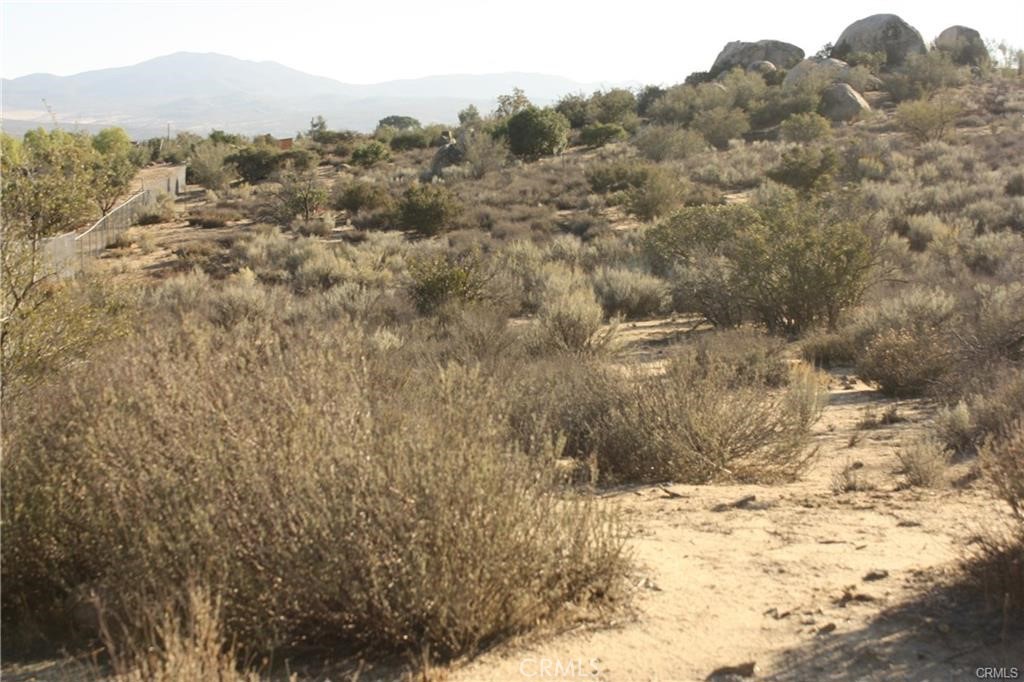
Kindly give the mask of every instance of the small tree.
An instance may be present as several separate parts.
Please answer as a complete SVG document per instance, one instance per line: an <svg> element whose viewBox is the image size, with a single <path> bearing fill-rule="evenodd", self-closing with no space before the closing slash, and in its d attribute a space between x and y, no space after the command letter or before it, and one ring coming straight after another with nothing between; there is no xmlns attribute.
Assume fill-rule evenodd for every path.
<svg viewBox="0 0 1024 682"><path fill-rule="evenodd" d="M516 87L511 94L501 95L497 97L498 106L494 113L497 118L508 118L524 110L533 106L522 89Z"/></svg>
<svg viewBox="0 0 1024 682"><path fill-rule="evenodd" d="M829 139L832 135L831 125L825 117L813 112L791 114L782 124L780 133L784 141L802 143L811 143Z"/></svg>
<svg viewBox="0 0 1024 682"><path fill-rule="evenodd" d="M614 123L598 123L584 127L580 133L579 142L585 146L593 148L600 147L612 142L624 139L628 135L621 125Z"/></svg>
<svg viewBox="0 0 1024 682"><path fill-rule="evenodd" d="M539 109L535 107L529 107L512 116L508 122L508 137L511 151L518 156L532 157L558 154L567 147L568 139L569 123L564 116L551 109Z"/></svg>
<svg viewBox="0 0 1024 682"><path fill-rule="evenodd" d="M588 101L586 97L580 94L568 94L561 98L555 106L555 110L566 118L573 129L578 129L584 127L589 121L589 114Z"/></svg>
<svg viewBox="0 0 1024 682"><path fill-rule="evenodd" d="M280 161L280 154L278 150L268 145L256 145L241 149L225 157L225 162L232 164L236 169L239 175L248 183L253 184L268 178L278 169Z"/></svg>
<svg viewBox="0 0 1024 682"><path fill-rule="evenodd" d="M282 175L280 179L281 185L277 192L276 197L280 212L280 217L284 222L288 222L297 217L308 220L325 208L329 195L328 188L312 173L297 174L293 172L289 172Z"/></svg>
<svg viewBox="0 0 1024 682"><path fill-rule="evenodd" d="M383 128L390 127L399 130L407 130L422 127L420 121L415 118L409 116L391 115L379 120L377 128Z"/></svg>

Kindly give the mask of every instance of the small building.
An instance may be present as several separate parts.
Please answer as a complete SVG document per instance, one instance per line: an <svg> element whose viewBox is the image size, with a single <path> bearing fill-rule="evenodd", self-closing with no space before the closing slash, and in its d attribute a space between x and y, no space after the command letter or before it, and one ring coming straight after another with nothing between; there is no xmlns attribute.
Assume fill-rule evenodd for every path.
<svg viewBox="0 0 1024 682"><path fill-rule="evenodd" d="M279 149L283 151L287 151L292 149L294 141L293 138L283 138L275 140Z"/></svg>

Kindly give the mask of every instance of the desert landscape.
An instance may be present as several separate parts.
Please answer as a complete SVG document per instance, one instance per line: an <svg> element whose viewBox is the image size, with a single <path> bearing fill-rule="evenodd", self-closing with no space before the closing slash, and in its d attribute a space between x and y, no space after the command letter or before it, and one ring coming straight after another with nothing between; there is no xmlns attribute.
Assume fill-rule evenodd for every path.
<svg viewBox="0 0 1024 682"><path fill-rule="evenodd" d="M670 86L612 87L532 100L527 88L465 102L454 121L426 124L403 110L381 117L372 132L333 128L330 116L311 115L308 128L289 138L231 128L136 139L115 126L92 132L41 128L3 137L2 677L11 680L297 680L504 682L509 680L592 679L610 682L1019 679L1024 658L1024 52L955 25L928 42L905 19L885 13L852 21L815 55L782 40L729 41L706 70ZM236 84L260 79L248 61ZM218 60L222 83L237 65Z"/></svg>

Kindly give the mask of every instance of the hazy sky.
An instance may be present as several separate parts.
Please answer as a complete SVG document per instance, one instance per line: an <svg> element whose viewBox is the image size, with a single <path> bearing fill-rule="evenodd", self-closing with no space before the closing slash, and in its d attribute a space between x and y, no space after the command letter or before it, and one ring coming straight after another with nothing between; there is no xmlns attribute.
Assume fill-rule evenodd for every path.
<svg viewBox="0 0 1024 682"><path fill-rule="evenodd" d="M467 1L385 0L342 2L13 2L3 0L0 33L0 73L8 78L39 72L66 75L99 68L128 65L175 51L218 52L246 59L276 61L297 69L354 84L438 74L526 71L563 75L584 82L640 81L647 83L676 83L692 71L708 69L717 53L728 40L779 39L797 44L810 54L837 37L844 27L858 18L881 12L897 13L917 28L928 42L950 24L976 27L983 36L1024 47L1024 3L1017 0L975 1L895 0L842 3L702 0L698 2L634 0L616 2L539 0Z"/></svg>

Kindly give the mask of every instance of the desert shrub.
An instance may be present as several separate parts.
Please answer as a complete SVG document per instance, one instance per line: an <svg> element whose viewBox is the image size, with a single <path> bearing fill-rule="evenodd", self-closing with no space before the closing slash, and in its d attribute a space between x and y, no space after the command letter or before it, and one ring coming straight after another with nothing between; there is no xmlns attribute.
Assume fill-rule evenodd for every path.
<svg viewBox="0 0 1024 682"><path fill-rule="evenodd" d="M356 179L349 182L337 182L332 190L331 203L332 207L338 210L345 210L353 213L363 210L374 210L391 208L394 202L385 184Z"/></svg>
<svg viewBox="0 0 1024 682"><path fill-rule="evenodd" d="M399 203L398 212L400 223L405 227L424 235L434 235L446 229L451 229L453 221L462 214L463 208L461 204L448 188L440 184L417 184L408 188Z"/></svg>
<svg viewBox="0 0 1024 682"><path fill-rule="evenodd" d="M623 160L611 162L595 164L587 168L585 172L588 183L593 191L599 193L619 192L640 186L646 179L650 171L651 165L631 160Z"/></svg>
<svg viewBox="0 0 1024 682"><path fill-rule="evenodd" d="M740 137L751 129L747 115L741 109L723 106L719 106L701 111L695 115L692 123L693 129L700 133L708 143L719 149L724 149L728 147L729 141Z"/></svg>
<svg viewBox="0 0 1024 682"><path fill-rule="evenodd" d="M375 139L358 146L352 151L351 158L352 162L363 167L371 167L379 163L390 160L390 152L387 146L376 140Z"/></svg>
<svg viewBox="0 0 1024 682"><path fill-rule="evenodd" d="M688 125L692 122L696 105L696 89L689 85L676 85L668 89L649 106L649 114L652 120L660 124L679 125Z"/></svg>
<svg viewBox="0 0 1024 682"><path fill-rule="evenodd" d="M819 332L807 336L801 343L800 350L802 359L818 367L830 368L838 366L853 366L855 359L855 348L852 340L848 334L833 332Z"/></svg>
<svg viewBox="0 0 1024 682"><path fill-rule="evenodd" d="M230 209L204 209L188 216L188 224L205 228L224 227L230 222L242 219L242 215L237 211Z"/></svg>
<svg viewBox="0 0 1024 682"><path fill-rule="evenodd" d="M1019 172L1012 175L1007 181L1004 187L1005 194L1016 197L1024 196L1024 173Z"/></svg>
<svg viewBox="0 0 1024 682"><path fill-rule="evenodd" d="M423 314L431 314L450 302L466 302L480 300L485 292L487 277L479 257L474 254L457 255L445 253L414 259L409 263L410 295L418 311Z"/></svg>
<svg viewBox="0 0 1024 682"><path fill-rule="evenodd" d="M785 88L777 87L769 88L761 102L750 110L751 124L758 129L767 128L784 122L790 115L816 112L820 99L820 90L823 86L813 83L809 83L797 87Z"/></svg>
<svg viewBox="0 0 1024 682"><path fill-rule="evenodd" d="M292 231L303 236L312 236L325 237L330 236L335 227L335 220L333 215L327 214L323 214L318 216L307 218L297 218L291 222L290 227Z"/></svg>
<svg viewBox="0 0 1024 682"><path fill-rule="evenodd" d="M767 173L771 179L805 193L822 191L827 189L832 185L840 163L839 155L832 147L816 145L794 147L783 153L782 162Z"/></svg>
<svg viewBox="0 0 1024 682"><path fill-rule="evenodd" d="M896 454L901 466L901 472L905 477L905 485L912 487L923 487L934 488L942 485L946 468L948 464L948 455L941 441L933 436L925 436L897 449Z"/></svg>
<svg viewBox="0 0 1024 682"><path fill-rule="evenodd" d="M479 133L468 134L464 144L463 159L472 176L479 179L490 173L500 170L507 164L509 156L508 144L503 139L497 139L490 135Z"/></svg>
<svg viewBox="0 0 1024 682"><path fill-rule="evenodd" d="M140 225L149 225L172 221L175 217L175 206L174 197L166 193L160 193L157 199L155 206L147 209L137 217L135 222Z"/></svg>
<svg viewBox="0 0 1024 682"><path fill-rule="evenodd" d="M642 156L653 161L682 160L707 150L708 146L702 135L698 132L676 126L652 125L643 128L635 137L634 143Z"/></svg>
<svg viewBox="0 0 1024 682"><path fill-rule="evenodd" d="M889 395L902 396L920 395L944 376L950 368L950 348L947 327L955 313L955 300L950 296L938 291L912 289L884 302L875 308L863 311L854 323L852 332L857 355L856 364L858 372L865 380L877 382L883 392Z"/></svg>
<svg viewBox="0 0 1024 682"><path fill-rule="evenodd" d="M921 99L904 102L897 107L895 116L898 123L915 141L922 143L943 139L952 127L961 110L959 104L945 97L936 97L930 100Z"/></svg>
<svg viewBox="0 0 1024 682"><path fill-rule="evenodd" d="M873 247L861 227L823 204L782 198L772 204L757 206L708 206L683 209L645 234L645 250L657 273L672 269L696 283L689 291L695 305L710 319L734 320L732 310L743 309L773 332L794 334L821 323L834 328L841 312L860 301L874 265ZM706 273L709 263L716 267L709 277Z"/></svg>
<svg viewBox="0 0 1024 682"><path fill-rule="evenodd" d="M191 181L211 190L218 191L225 189L235 177L233 169L227 161L231 147L224 145L206 143L199 145L191 156L188 163L188 170L191 175Z"/></svg>
<svg viewBox="0 0 1024 682"><path fill-rule="evenodd" d="M568 142L569 123L563 116L553 109L541 109L531 106L520 111L509 118L507 124L509 146L512 153L518 156L533 157L557 154L564 150Z"/></svg>
<svg viewBox="0 0 1024 682"><path fill-rule="evenodd" d="M643 272L624 268L611 268L605 267L593 274L593 285L606 317L622 317L626 319L639 319L653 316L665 309L669 299L668 285L659 278Z"/></svg>
<svg viewBox="0 0 1024 682"><path fill-rule="evenodd" d="M5 426L3 564L5 618L26 628L36 624L60 633L67 626L66 605L77 595L100 594L109 622L133 630L133 615L185 596L193 584L220 596L224 639L260 653L316 644L398 651L427 646L437 656L455 655L529 628L571 602L580 603L612 593L622 569L621 540L602 512L582 499L563 496L548 457L525 457L509 438L503 389L470 370L400 367L401 351L382 352L345 324L322 330L243 325L231 330L158 331L159 324L121 350L114 366L84 365L35 398L61 401L44 420L21 410Z"/></svg>
<svg viewBox="0 0 1024 682"><path fill-rule="evenodd" d="M966 81L966 71L954 64L948 54L939 50L932 50L925 54L911 56L903 68L886 76L884 82L886 88L897 102L927 97L944 88L960 85Z"/></svg>
<svg viewBox="0 0 1024 682"><path fill-rule="evenodd" d="M608 348L614 337L614 328L607 330L603 329L604 313L591 288L582 277L575 276L570 271L562 270L547 280L537 314L538 343L543 349L580 354L592 354L601 352Z"/></svg>
<svg viewBox="0 0 1024 682"><path fill-rule="evenodd" d="M580 132L579 140L582 145L593 148L600 147L615 141L625 139L626 133L622 126L616 123L596 123L584 127Z"/></svg>
<svg viewBox="0 0 1024 682"><path fill-rule="evenodd" d="M268 178L279 169L280 165L279 159L280 153L276 148L264 145L258 145L243 148L226 157L225 161L233 165L243 180L248 183L253 184Z"/></svg>
<svg viewBox="0 0 1024 682"><path fill-rule="evenodd" d="M1024 420L1018 417L1015 421L1009 422L1003 432L980 449L980 460L984 470L995 486L997 492L1011 507L1020 520L1024 525Z"/></svg>
<svg viewBox="0 0 1024 682"><path fill-rule="evenodd" d="M825 141L832 136L831 124L825 117L812 112L798 113L789 116L781 125L780 132L783 140L803 144Z"/></svg>
<svg viewBox="0 0 1024 682"><path fill-rule="evenodd" d="M693 355L689 360L710 372L716 368L724 370L723 377L729 380L730 385L760 385L770 388L776 388L786 385L790 378L792 365L786 356L786 341L751 327L711 331L698 337L693 344L678 349L679 353Z"/></svg>
<svg viewBox="0 0 1024 682"><path fill-rule="evenodd" d="M672 362L664 375L643 379L626 389L626 398L603 418L596 453L601 478L611 481L672 481L692 483L726 480L761 482L791 480L802 471L814 453L808 450L811 429L825 403L817 375L807 370L796 370L785 389L766 395L763 384L737 384L735 374L724 363L698 363L686 353Z"/></svg>
<svg viewBox="0 0 1024 682"><path fill-rule="evenodd" d="M665 215L678 208L686 198L688 184L669 169L657 166L651 166L646 171L643 181L627 190L625 198L625 209L631 214L645 221L650 221Z"/></svg>
<svg viewBox="0 0 1024 682"><path fill-rule="evenodd" d="M917 251L924 251L933 241L952 235L951 228L947 225L936 215L929 213L928 214L907 216L906 223L907 236L911 249Z"/></svg>
<svg viewBox="0 0 1024 682"><path fill-rule="evenodd" d="M405 151L415 149L424 149L430 147L434 144L436 136L432 130L428 128L417 128L398 130L390 139L388 143L391 149L397 151Z"/></svg>

